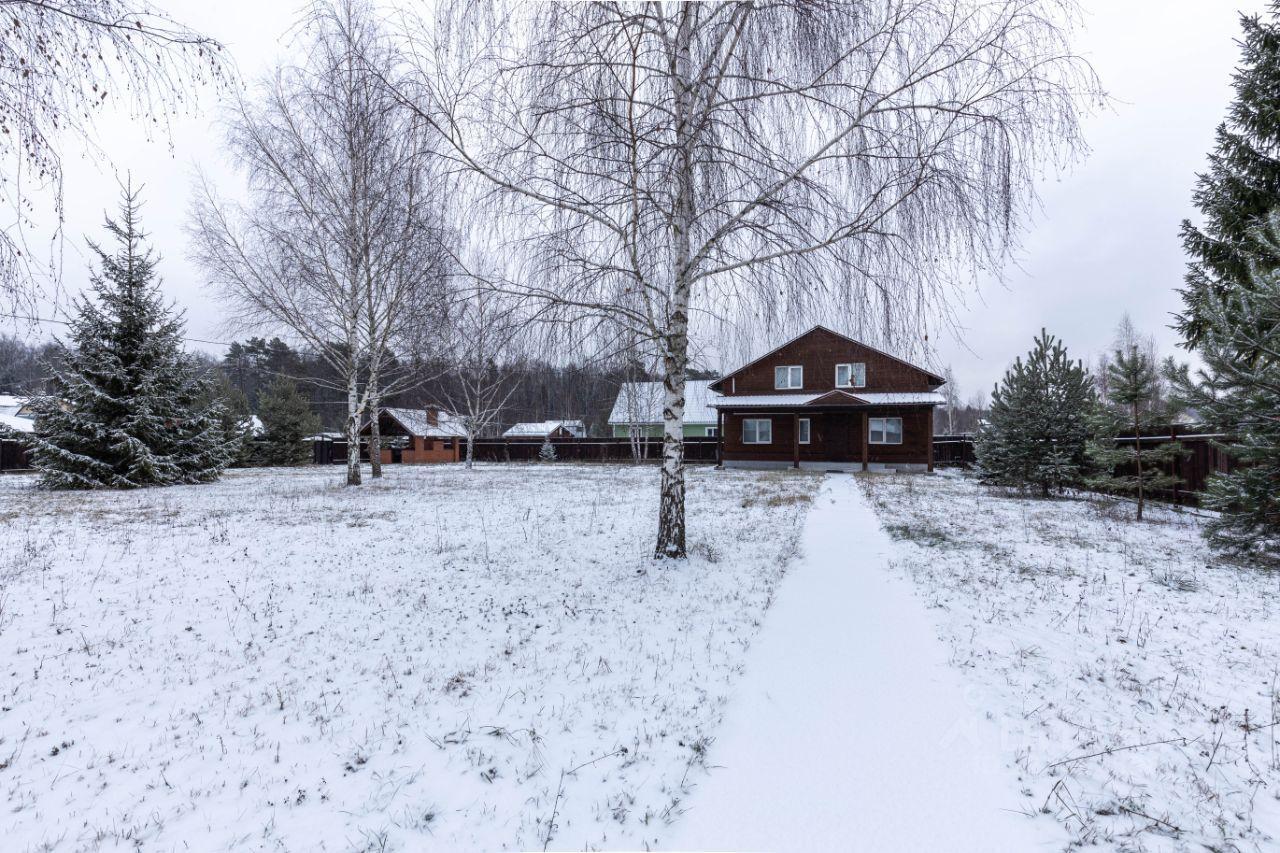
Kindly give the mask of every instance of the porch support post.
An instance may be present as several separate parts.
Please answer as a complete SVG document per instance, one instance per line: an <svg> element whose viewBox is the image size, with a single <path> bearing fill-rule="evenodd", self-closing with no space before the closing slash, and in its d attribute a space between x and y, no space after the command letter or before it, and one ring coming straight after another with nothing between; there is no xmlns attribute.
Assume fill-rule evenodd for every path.
<svg viewBox="0 0 1280 853"><path fill-rule="evenodd" d="M798 470L799 466L799 417L798 413L793 413L793 468Z"/></svg>
<svg viewBox="0 0 1280 853"><path fill-rule="evenodd" d="M722 409L717 409L717 432L716 461L717 467L722 468L723 464L724 428L724 413Z"/></svg>
<svg viewBox="0 0 1280 853"><path fill-rule="evenodd" d="M869 424L867 411L863 410L861 417L861 463L862 471L865 472L869 470Z"/></svg>
<svg viewBox="0 0 1280 853"><path fill-rule="evenodd" d="M927 472L932 473L934 469L934 412L931 407L928 411L928 438L927 461Z"/></svg>

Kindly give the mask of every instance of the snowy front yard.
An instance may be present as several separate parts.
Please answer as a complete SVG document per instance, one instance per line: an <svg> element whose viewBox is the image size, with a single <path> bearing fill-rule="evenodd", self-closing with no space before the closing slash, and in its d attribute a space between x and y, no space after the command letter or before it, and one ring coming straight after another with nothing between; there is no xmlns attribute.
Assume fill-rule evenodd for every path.
<svg viewBox="0 0 1280 853"><path fill-rule="evenodd" d="M1005 758L1022 778L1026 811L1051 810L1081 842L1098 842L1118 850L1271 850L1280 838L1280 576L1243 569L1213 557L1199 537L1197 516L1163 507L1150 508L1150 521L1131 524L1132 505L1100 499L1030 500L983 487L967 476L875 477L861 480L889 533L901 541L896 567L915 581L957 666L964 670L976 706L986 708L1000 728Z"/></svg>
<svg viewBox="0 0 1280 853"><path fill-rule="evenodd" d="M652 846L661 843L723 714L724 704L794 549L818 477L691 470L690 527L695 553L685 566L659 569L649 559L657 495L656 468L557 466L391 467L385 481L356 490L340 487L338 469L233 472L216 485L121 493L36 492L25 478L0 479L0 792L4 799L4 849L180 848L309 849L569 849Z"/></svg>

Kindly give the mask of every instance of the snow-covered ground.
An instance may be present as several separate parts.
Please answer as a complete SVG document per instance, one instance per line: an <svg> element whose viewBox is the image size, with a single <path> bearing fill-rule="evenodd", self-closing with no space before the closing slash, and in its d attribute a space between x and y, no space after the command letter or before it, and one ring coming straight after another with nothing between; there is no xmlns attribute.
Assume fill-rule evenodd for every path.
<svg viewBox="0 0 1280 853"><path fill-rule="evenodd" d="M339 469L231 472L220 484L122 493L50 493L33 490L29 478L0 479L0 782L2 849L415 849L454 850L645 848L663 844L714 735L752 639L788 565L819 477L786 473L690 471L689 519L694 552L687 565L664 569L648 559L656 509L657 471L650 466L391 467L384 482L345 490Z"/></svg>
<svg viewBox="0 0 1280 853"><path fill-rule="evenodd" d="M1049 810L1081 841L1119 850L1275 850L1280 838L1280 578L1214 558L1199 537L1200 517L1154 506L1147 521L1132 524L1133 504L1097 498L1036 500L981 486L968 476L860 478L889 533L900 541L896 568L917 583L917 592L933 609L937 630L969 685L970 702L987 709L1001 730L1003 757L1021 778L1026 811Z"/></svg>

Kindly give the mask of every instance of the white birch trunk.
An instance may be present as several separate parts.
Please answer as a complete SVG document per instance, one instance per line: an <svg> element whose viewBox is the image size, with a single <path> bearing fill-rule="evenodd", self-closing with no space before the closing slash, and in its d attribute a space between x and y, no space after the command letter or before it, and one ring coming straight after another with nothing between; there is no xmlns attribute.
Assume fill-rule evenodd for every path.
<svg viewBox="0 0 1280 853"><path fill-rule="evenodd" d="M466 469L470 470L473 468L474 450L474 441L475 435L474 430L468 428L466 437L467 443L465 465Z"/></svg>
<svg viewBox="0 0 1280 853"><path fill-rule="evenodd" d="M686 536L683 428L688 344L688 319L692 273L691 233L695 214L694 196L693 101L689 82L692 75L690 9L680 8L681 17L671 62L676 107L679 113L676 118L678 158L675 171L676 189L672 221L672 268L674 280L666 323L662 356L664 392L663 419L663 442L658 533L654 558L681 559L686 556Z"/></svg>
<svg viewBox="0 0 1280 853"><path fill-rule="evenodd" d="M381 459L380 422L380 396L378 388L378 377L375 373L370 376L368 393L369 407L371 414L371 430L369 446L371 469L371 477L377 479L383 476Z"/></svg>
<svg viewBox="0 0 1280 853"><path fill-rule="evenodd" d="M361 484L360 451L359 435L360 431L360 412L357 375L353 369L348 376L347 400L348 408L348 414L346 428L348 447L346 485L352 486Z"/></svg>

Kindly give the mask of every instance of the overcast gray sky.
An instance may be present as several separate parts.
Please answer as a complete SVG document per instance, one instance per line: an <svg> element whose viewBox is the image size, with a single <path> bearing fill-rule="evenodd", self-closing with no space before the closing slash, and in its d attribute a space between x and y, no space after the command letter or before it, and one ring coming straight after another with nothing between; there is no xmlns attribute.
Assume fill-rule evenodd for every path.
<svg viewBox="0 0 1280 853"><path fill-rule="evenodd" d="M989 389L1015 355L1024 353L1041 325L1064 339L1073 354L1090 359L1108 347L1121 314L1127 311L1141 330L1154 334L1161 349L1171 351L1177 339L1168 328L1184 263L1177 230L1180 220L1192 214L1190 199L1195 173L1203 168L1215 126L1222 120L1230 97L1229 78L1237 59L1238 13L1263 10L1264 0L1083 0L1087 16L1076 42L1115 99L1114 110L1088 120L1084 132L1093 152L1084 163L1042 185L1043 208L1027 233L1019 266L1008 270L1004 284L989 283L956 311L964 335L938 341L938 365L953 365L963 396ZM145 222L164 257L165 292L187 310L189 336L226 341L229 332L220 326L217 306L186 259L184 231L193 172L198 166L217 178L229 176L213 121L219 111L208 97L204 114L176 122L171 139L150 140L125 117L105 115L99 125L101 146L112 162L68 148L66 165L67 239L64 285L73 291L88 278L83 235L100 236L102 214L117 203L116 174L130 173L145 186ZM226 43L246 80L255 79L272 65L299 5L289 0L154 0L175 18Z"/></svg>

